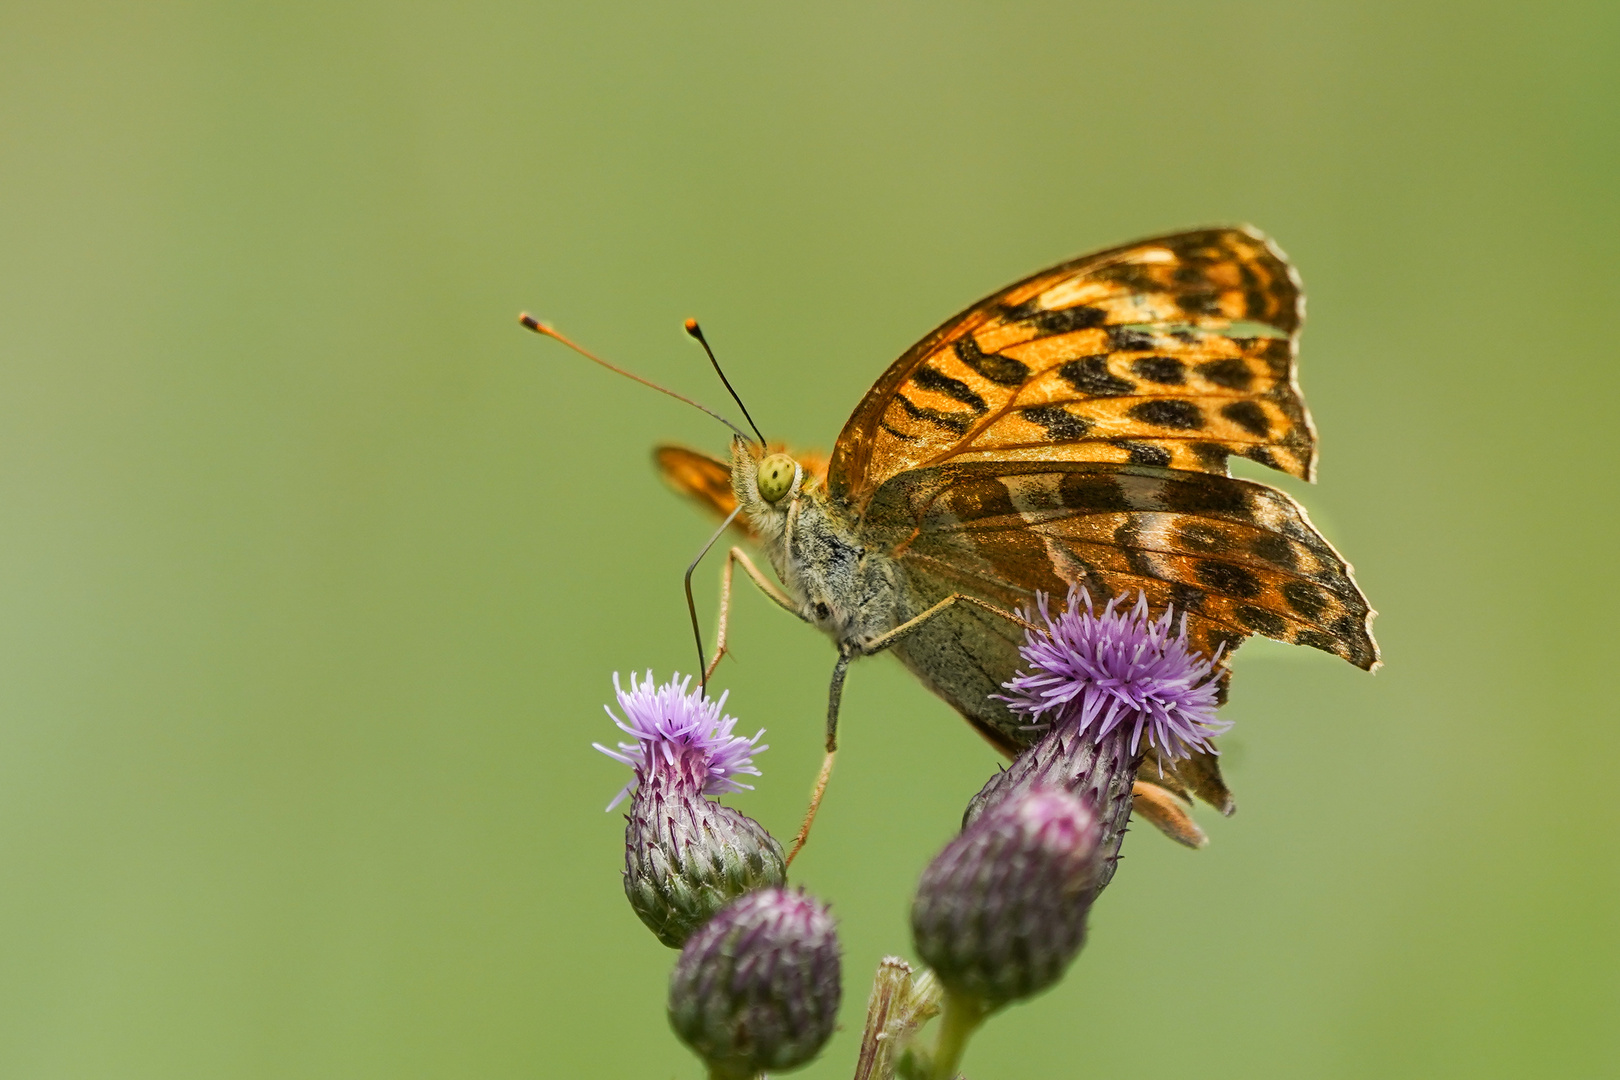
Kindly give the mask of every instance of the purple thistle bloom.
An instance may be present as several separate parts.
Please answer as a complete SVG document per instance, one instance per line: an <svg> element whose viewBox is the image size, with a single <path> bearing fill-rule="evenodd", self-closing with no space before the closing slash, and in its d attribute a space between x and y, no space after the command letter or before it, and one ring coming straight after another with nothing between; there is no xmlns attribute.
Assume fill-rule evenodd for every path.
<svg viewBox="0 0 1620 1080"><path fill-rule="evenodd" d="M609 805L610 810L634 791L626 827L625 892L634 912L664 944L677 948L727 904L753 890L783 884L786 868L780 844L755 820L708 797L746 788L737 775L759 775L751 754L767 748L760 743L763 729L750 739L734 734L736 719L723 714L725 695L713 701L678 676L658 686L649 671L644 682L632 675L628 692L613 678L624 720L607 713L636 742L620 743L617 751L596 743L597 749L634 770L634 777Z"/></svg>
<svg viewBox="0 0 1620 1080"><path fill-rule="evenodd" d="M737 718L721 714L729 690L714 701L702 691L689 692L691 677L681 680L677 672L667 684L655 685L651 670L640 684L632 672L628 692L621 688L618 674L613 675L616 696L626 719L621 720L609 706L605 709L621 730L635 738L635 743L619 743L617 752L597 742L592 745L608 756L634 769L636 774L607 807L610 812L652 771L696 763L705 777L701 793L713 796L753 788L733 778L739 775L761 775L753 763L753 754L769 748L759 743L764 733L763 728L750 739L733 733Z"/></svg>
<svg viewBox="0 0 1620 1080"><path fill-rule="evenodd" d="M1046 630L1028 632L1020 653L1029 668L1003 684L1010 694L996 696L1014 711L1057 726L1073 721L1077 730L1099 740L1123 724L1131 731L1130 752L1137 753L1143 736L1167 758L1188 757L1195 751L1216 752L1208 739L1232 726L1216 716L1217 688L1213 677L1222 649L1212 659L1196 652L1188 646L1185 613L1176 627L1173 608L1156 620L1150 619L1145 593L1129 611L1117 610L1120 598L1111 599L1100 614L1095 611L1088 592L1075 584L1069 590L1066 611L1051 615L1048 595L1038 592L1036 607ZM1035 613L1026 608L1024 615L1033 622Z"/></svg>

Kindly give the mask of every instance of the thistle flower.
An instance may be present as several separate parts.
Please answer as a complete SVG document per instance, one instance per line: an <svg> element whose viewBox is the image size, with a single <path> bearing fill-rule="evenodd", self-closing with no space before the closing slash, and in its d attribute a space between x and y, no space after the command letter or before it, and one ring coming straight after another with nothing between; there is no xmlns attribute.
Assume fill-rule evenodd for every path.
<svg viewBox="0 0 1620 1080"><path fill-rule="evenodd" d="M1119 608L1120 598L1111 599L1099 615L1088 593L1077 584L1069 589L1066 610L1053 617L1046 593L1037 594L1037 610L1046 630L1028 633L1020 652L1028 668L1003 685L1010 693L996 696L1017 712L1057 726L1071 720L1079 731L1100 739L1120 727L1130 732L1130 753L1139 753L1143 737L1166 758L1188 757L1195 751L1215 752L1208 739L1232 726L1216 717L1217 689L1212 675L1221 652L1205 658L1188 646L1185 613L1177 627L1172 608L1156 620L1150 619L1145 593L1128 612ZM1036 613L1026 609L1025 617L1033 621Z"/></svg>
<svg viewBox="0 0 1620 1080"><path fill-rule="evenodd" d="M667 683L655 686L651 670L639 685L633 672L630 677L630 691L622 690L617 672L613 678L615 693L626 720L616 717L609 706L604 708L618 727L637 741L618 744L617 752L596 742L594 748L635 770L635 776L606 807L610 811L637 787L650 768L662 768L679 759L701 760L704 776L702 794L715 795L753 789L751 785L733 779L738 775L760 775L751 755L769 748L760 744L763 728L750 739L733 734L737 719L722 713L728 690L715 701L702 692L689 693L691 676L677 683L678 673Z"/></svg>
<svg viewBox="0 0 1620 1080"><path fill-rule="evenodd" d="M1076 796L1062 789L1038 787L1021 791L978 817L935 858L921 877L911 912L915 948L952 995L972 1001L985 1012L1042 991L1057 981L1080 949L1100 863L1097 816Z"/></svg>
<svg viewBox="0 0 1620 1080"><path fill-rule="evenodd" d="M752 1077L762 1072L791 1069L809 1062L821 1049L834 1029L841 996L840 945L829 909L803 893L773 888L745 895L719 912L686 943L671 975L668 1008L670 1023L677 1035L707 1063L712 1077Z"/></svg>
<svg viewBox="0 0 1620 1080"><path fill-rule="evenodd" d="M690 678L655 686L650 671L644 683L631 676L629 691L622 689L615 674L615 692L626 719L608 715L637 742L620 744L617 752L597 743L595 748L634 769L634 777L608 808L634 792L626 829L625 890L633 910L664 944L676 948L726 904L750 891L783 883L786 865L781 846L757 821L706 796L748 788L734 777L759 774L751 755L762 750L763 729L750 739L733 734L736 719L722 714L725 696L716 701L690 689Z"/></svg>

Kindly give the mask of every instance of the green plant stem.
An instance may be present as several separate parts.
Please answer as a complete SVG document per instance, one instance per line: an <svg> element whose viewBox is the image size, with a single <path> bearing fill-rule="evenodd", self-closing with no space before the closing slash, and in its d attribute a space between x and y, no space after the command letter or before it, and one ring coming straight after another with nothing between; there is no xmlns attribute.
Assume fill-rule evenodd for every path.
<svg viewBox="0 0 1620 1080"><path fill-rule="evenodd" d="M965 997L947 990L944 995L939 1035L933 1057L933 1080L952 1080L956 1075L957 1067L971 1036L986 1016L986 1010L976 998Z"/></svg>

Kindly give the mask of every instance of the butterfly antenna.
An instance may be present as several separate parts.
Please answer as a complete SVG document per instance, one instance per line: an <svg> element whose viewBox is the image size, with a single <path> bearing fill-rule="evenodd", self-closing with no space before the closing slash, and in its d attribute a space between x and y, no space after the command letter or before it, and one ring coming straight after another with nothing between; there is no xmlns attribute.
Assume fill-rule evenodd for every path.
<svg viewBox="0 0 1620 1080"><path fill-rule="evenodd" d="M564 336L549 324L541 322L526 312L520 315L520 324L533 332L556 340L577 353L607 369L694 407L724 424L740 437L746 440L750 437L736 425L713 410L685 396L617 366L595 355Z"/></svg>
<svg viewBox="0 0 1620 1080"><path fill-rule="evenodd" d="M758 438L761 447L765 446L765 440L745 406L727 378L717 360L696 319L688 318L684 324L686 332L700 343L725 387L739 407Z"/></svg>

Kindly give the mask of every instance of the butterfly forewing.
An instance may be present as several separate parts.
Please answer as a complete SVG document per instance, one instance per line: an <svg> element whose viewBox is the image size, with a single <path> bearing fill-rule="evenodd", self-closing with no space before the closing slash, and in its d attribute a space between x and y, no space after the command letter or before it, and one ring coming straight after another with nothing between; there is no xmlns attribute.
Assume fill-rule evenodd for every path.
<svg viewBox="0 0 1620 1080"><path fill-rule="evenodd" d="M861 402L837 442L831 469L831 492L860 506L888 479L909 470L955 461L1072 461L1147 465L1225 474L1227 455L1240 454L1297 476L1309 479L1314 467L1314 431L1294 380L1294 358L1302 304L1297 278L1274 244L1246 229L1212 229L1152 239L1072 261L1026 279L977 304L931 334L897 361Z"/></svg>
<svg viewBox="0 0 1620 1080"><path fill-rule="evenodd" d="M731 484L731 468L729 464L705 454L679 446L663 445L654 450L654 460L662 476L674 488L723 518L736 508L737 500Z"/></svg>

